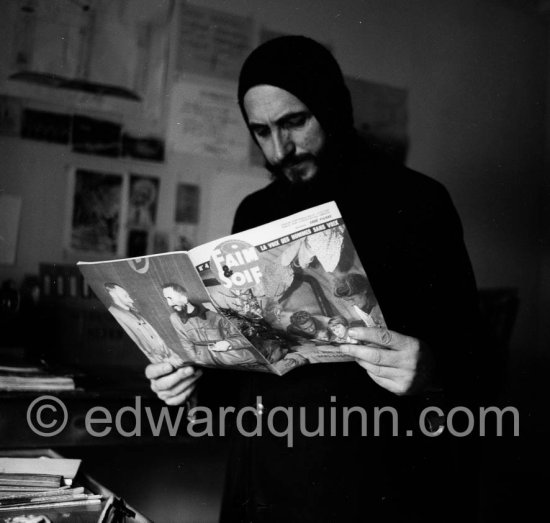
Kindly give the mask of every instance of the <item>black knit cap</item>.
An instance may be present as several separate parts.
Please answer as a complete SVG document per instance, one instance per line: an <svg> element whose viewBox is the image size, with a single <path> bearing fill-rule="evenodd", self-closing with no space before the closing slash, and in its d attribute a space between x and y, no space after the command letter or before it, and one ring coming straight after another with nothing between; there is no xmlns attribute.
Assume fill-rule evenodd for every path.
<svg viewBox="0 0 550 523"><path fill-rule="evenodd" d="M327 135L341 140L353 130L353 113L350 95L345 83L340 67L330 51L316 41L303 36L284 36L270 40L256 48L245 61L240 73L238 91L238 101L245 120L249 122L242 102L246 93L253 86L265 84L281 88L291 93L304 103L316 118Z"/></svg>

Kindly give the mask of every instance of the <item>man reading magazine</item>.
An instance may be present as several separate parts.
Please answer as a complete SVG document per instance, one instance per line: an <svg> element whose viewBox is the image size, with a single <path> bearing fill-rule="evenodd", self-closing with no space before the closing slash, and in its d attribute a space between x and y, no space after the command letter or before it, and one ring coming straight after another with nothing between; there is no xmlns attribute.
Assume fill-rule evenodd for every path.
<svg viewBox="0 0 550 523"><path fill-rule="evenodd" d="M416 436L414 417L433 390L440 390L451 405L467 404L476 389L479 359L477 353L477 293L473 274L463 241L461 224L447 191L437 182L380 156L359 138L354 128L351 99L338 64L328 50L309 38L292 36L273 39L254 50L241 68L237 98L246 123L274 179L269 186L245 198L237 209L233 230L238 232L332 200L337 203L389 327L350 327L345 335L368 344L342 344L338 350L354 357L355 362L302 366L281 377L247 372L232 374L230 387L240 389L238 407L259 404L262 415L274 408L304 408L309 428L322 424L320 410L360 406L371 412L376 407L394 407L399 414L399 427L412 429L396 438L383 427L381 435L361 434L360 423L351 424L349 434L319 434L311 438L296 432L292 449L273 432L252 438L234 433L222 510L222 522L387 521L473 521L475 517L475 472L451 440ZM194 392L194 369L161 364L151 364L146 371L154 391L169 404L182 404ZM228 390L218 383L216 392L223 396ZM348 282L352 294L364 290ZM366 303L357 306L372 315Z"/></svg>

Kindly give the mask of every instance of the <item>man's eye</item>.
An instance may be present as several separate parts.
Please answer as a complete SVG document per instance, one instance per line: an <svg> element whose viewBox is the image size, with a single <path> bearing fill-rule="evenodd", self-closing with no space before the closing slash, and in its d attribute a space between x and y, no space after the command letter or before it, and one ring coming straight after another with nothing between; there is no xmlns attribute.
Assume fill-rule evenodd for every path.
<svg viewBox="0 0 550 523"><path fill-rule="evenodd" d="M255 127L252 129L254 134L257 138L261 138L263 139L268 137L270 132L268 127Z"/></svg>
<svg viewBox="0 0 550 523"><path fill-rule="evenodd" d="M307 119L307 115L303 114L299 114L288 117L284 122L284 127L287 128L301 127L302 126L306 123Z"/></svg>

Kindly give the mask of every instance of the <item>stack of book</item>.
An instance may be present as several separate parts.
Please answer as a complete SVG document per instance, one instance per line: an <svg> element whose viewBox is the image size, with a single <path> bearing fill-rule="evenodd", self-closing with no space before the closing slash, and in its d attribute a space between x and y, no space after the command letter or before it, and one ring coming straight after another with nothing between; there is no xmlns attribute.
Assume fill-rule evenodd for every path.
<svg viewBox="0 0 550 523"><path fill-rule="evenodd" d="M28 366L26 365L0 365L0 391L31 391L74 390L75 386L74 379L70 376L51 373L45 366L37 365Z"/></svg>
<svg viewBox="0 0 550 523"><path fill-rule="evenodd" d="M80 460L70 459L35 458L13 458L0 458L0 513L14 510L31 509L44 509L85 505L101 503L102 496L91 492L80 486L73 486L73 480L79 468Z"/></svg>

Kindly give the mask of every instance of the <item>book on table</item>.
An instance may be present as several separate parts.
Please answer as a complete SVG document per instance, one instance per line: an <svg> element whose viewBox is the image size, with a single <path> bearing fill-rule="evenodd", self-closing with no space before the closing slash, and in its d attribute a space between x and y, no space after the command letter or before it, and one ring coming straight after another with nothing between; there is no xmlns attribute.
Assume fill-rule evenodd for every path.
<svg viewBox="0 0 550 523"><path fill-rule="evenodd" d="M0 457L0 513L11 512L24 509L35 510L60 507L80 506L101 503L102 496L97 494L82 486L73 487L73 482L82 461L78 459L53 458L47 457Z"/></svg>
<svg viewBox="0 0 550 523"><path fill-rule="evenodd" d="M75 390L75 385L74 378L70 375L53 371L41 362L33 365L9 364L0 365L0 391L48 391Z"/></svg>

